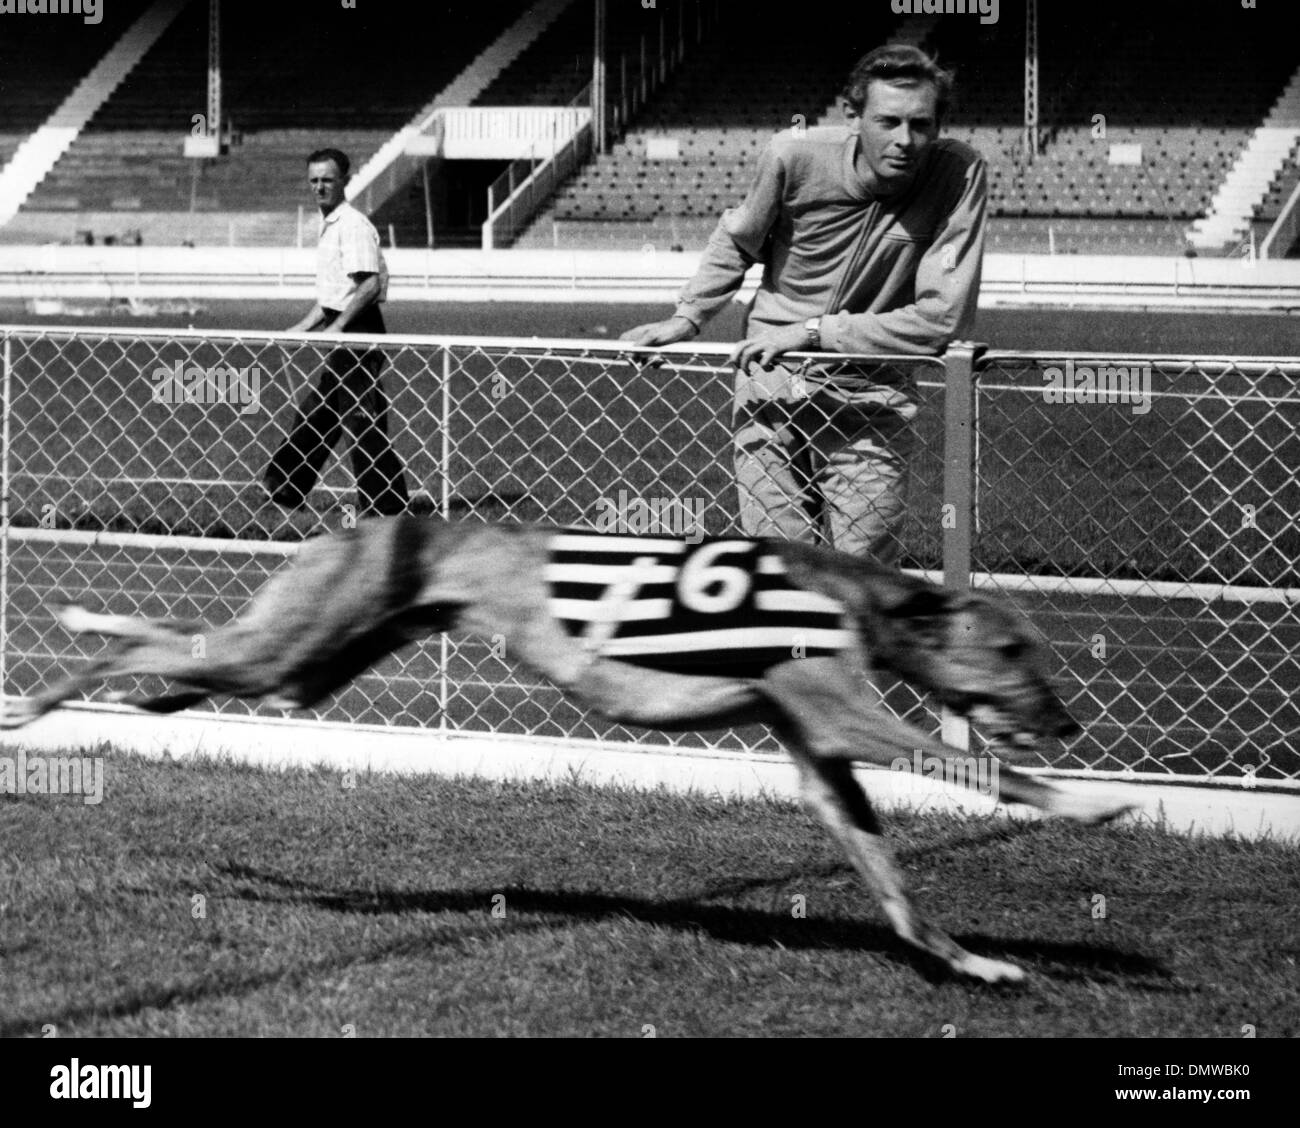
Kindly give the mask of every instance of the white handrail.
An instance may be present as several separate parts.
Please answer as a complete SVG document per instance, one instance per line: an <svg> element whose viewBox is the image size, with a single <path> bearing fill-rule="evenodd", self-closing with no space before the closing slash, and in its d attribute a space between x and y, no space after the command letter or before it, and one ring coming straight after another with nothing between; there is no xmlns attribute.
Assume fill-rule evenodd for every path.
<svg viewBox="0 0 1300 1128"><path fill-rule="evenodd" d="M1297 238L1300 234L1300 180L1298 180L1282 209L1277 219L1271 227L1259 249L1259 257L1270 258L1275 244L1280 238L1285 241L1280 258L1284 257L1295 245Z"/></svg>
<svg viewBox="0 0 1300 1128"><path fill-rule="evenodd" d="M505 200L493 208L482 226L481 246L483 250L493 250L498 241L498 231L503 234L518 230L563 179L589 154L593 135L592 124L588 121L545 161L535 167L513 190ZM490 207L495 201L495 185L489 191Z"/></svg>

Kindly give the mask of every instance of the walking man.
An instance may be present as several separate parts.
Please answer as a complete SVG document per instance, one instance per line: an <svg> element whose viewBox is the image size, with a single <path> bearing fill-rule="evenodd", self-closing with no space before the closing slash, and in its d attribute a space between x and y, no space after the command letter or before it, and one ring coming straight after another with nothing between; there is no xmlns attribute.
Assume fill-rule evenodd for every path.
<svg viewBox="0 0 1300 1128"><path fill-rule="evenodd" d="M303 506L344 429L349 433L352 464L357 487L359 516L394 514L407 509L408 495L403 465L392 446L388 432L388 400L381 381L383 352L375 349L334 348L327 355L319 386L310 387L299 408L288 438L274 454L266 473L266 485L273 501L290 509ZM383 334L386 330L379 304L386 300L388 274L374 225L343 199L351 163L340 150L329 148L313 152L308 159L308 181L321 213L317 266L317 304L289 332L307 332Z"/></svg>
<svg viewBox="0 0 1300 1128"><path fill-rule="evenodd" d="M763 281L747 315L746 339L735 346L735 465L742 527L747 534L827 541L844 551L890 561L895 555L918 398L910 365L881 366L868 375L843 373L843 366L819 365L804 372L776 361L790 351L932 355L972 330L978 294L986 217L986 167L981 157L966 144L938 136L953 79L919 48L897 45L875 49L856 63L841 97L849 127L789 130L774 137L760 159L756 179L744 203L724 213L671 319L630 329L622 339L648 346L687 340L737 292L749 267L764 263Z"/></svg>

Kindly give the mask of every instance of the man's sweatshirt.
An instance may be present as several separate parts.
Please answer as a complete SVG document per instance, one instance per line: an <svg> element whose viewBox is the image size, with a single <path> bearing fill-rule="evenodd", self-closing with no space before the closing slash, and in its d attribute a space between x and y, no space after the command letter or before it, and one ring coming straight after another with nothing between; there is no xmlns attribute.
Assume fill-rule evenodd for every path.
<svg viewBox="0 0 1300 1128"><path fill-rule="evenodd" d="M742 204L725 212L712 235L695 276L682 290L676 313L700 326L731 298L754 262L765 263L762 284L749 312L748 335L821 316L822 349L839 353L934 354L971 331L976 310L985 231L987 187L985 162L972 147L952 139L938 139L924 150L916 176L903 192L889 196L873 196L855 170L856 132L824 127L777 134L762 155L753 187Z"/></svg>

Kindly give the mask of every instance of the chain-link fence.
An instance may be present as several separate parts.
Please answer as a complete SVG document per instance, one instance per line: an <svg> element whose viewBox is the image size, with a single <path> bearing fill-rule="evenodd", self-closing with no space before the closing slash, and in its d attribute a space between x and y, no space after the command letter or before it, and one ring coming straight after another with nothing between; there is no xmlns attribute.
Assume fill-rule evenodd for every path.
<svg viewBox="0 0 1300 1128"><path fill-rule="evenodd" d="M347 347L310 336L12 328L4 331L4 588L0 683L10 696L29 692L99 645L68 638L44 608L54 597L71 597L122 612L228 620L303 537L406 501L452 519L526 521L632 533L738 533L741 500L733 458L733 376L724 346L676 346L654 355L609 344L492 339L351 337ZM956 350L943 359L846 358L792 367L798 411L789 420L816 459L819 435L843 430L844 413L864 410L836 391L868 382L917 413L900 444L910 476L898 563L1007 591L1054 646L1067 696L1086 731L1051 766L1283 780L1300 776L1286 741L1298 725L1288 689L1299 684L1295 613L1296 485L1299 365L1153 365L1150 411L1055 398L1042 373L1058 361ZM486 642L438 639L387 660L315 712L323 720L441 727L468 731L776 750L764 729L675 738L604 725L500 661ZM932 731L939 722L908 688L890 686L885 699L895 710ZM221 703L221 712L248 712L244 703Z"/></svg>
<svg viewBox="0 0 1300 1128"><path fill-rule="evenodd" d="M716 535L739 532L732 450L732 374L724 347L674 348L656 354L601 344L357 336L344 348L312 336L13 330L5 334L5 572L10 596L4 623L3 686L8 695L26 694L99 645L66 636L45 606L67 596L124 613L186 616L220 624L233 616L302 538L404 502L453 519L543 522L606 531ZM322 720L705 746L778 749L765 730L672 737L609 726L571 706L551 687L524 680L482 640L433 641L388 660L314 712ZM925 409L911 466L914 495L933 499L904 524L906 558L932 568L940 563L937 524L918 515L937 512L941 470L940 411ZM835 360L817 371L890 382L924 405L942 391L942 365L910 358L904 363ZM909 688L891 686L888 703L932 729L936 721ZM247 714L249 705L225 701L218 710Z"/></svg>
<svg viewBox="0 0 1300 1128"><path fill-rule="evenodd" d="M1164 772L1235 783L1300 778L1296 739L1300 726L1300 483L1300 361L988 354L980 360L976 387L975 532L972 563L977 579L1009 592L1051 641L1064 669L1070 707L1087 731L1055 764L1104 771Z"/></svg>

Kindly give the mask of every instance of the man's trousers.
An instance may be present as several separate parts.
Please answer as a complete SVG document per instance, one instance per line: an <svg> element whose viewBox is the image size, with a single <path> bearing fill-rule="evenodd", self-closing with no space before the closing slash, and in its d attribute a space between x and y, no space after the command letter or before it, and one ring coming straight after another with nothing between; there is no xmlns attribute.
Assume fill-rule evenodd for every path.
<svg viewBox="0 0 1300 1128"><path fill-rule="evenodd" d="M918 407L906 388L848 390L820 382L804 384L798 375L779 367L768 373L751 364L749 374L737 373L735 409L735 464L741 525L747 535L826 543L842 551L891 564L899 552L898 532L905 506L908 459L915 444L911 423Z"/></svg>
<svg viewBox="0 0 1300 1128"><path fill-rule="evenodd" d="M388 432L389 401L380 379L385 356L381 350L336 348L328 353L318 385L310 387L299 406L289 436L274 454L264 480L275 502L294 509L304 503L343 432L348 432L350 455L357 487L359 516L400 513L407 508L408 496L403 464L392 446ZM378 305L369 307L347 327L347 332L380 334L386 330ZM325 310L326 316L335 317L337 312Z"/></svg>

